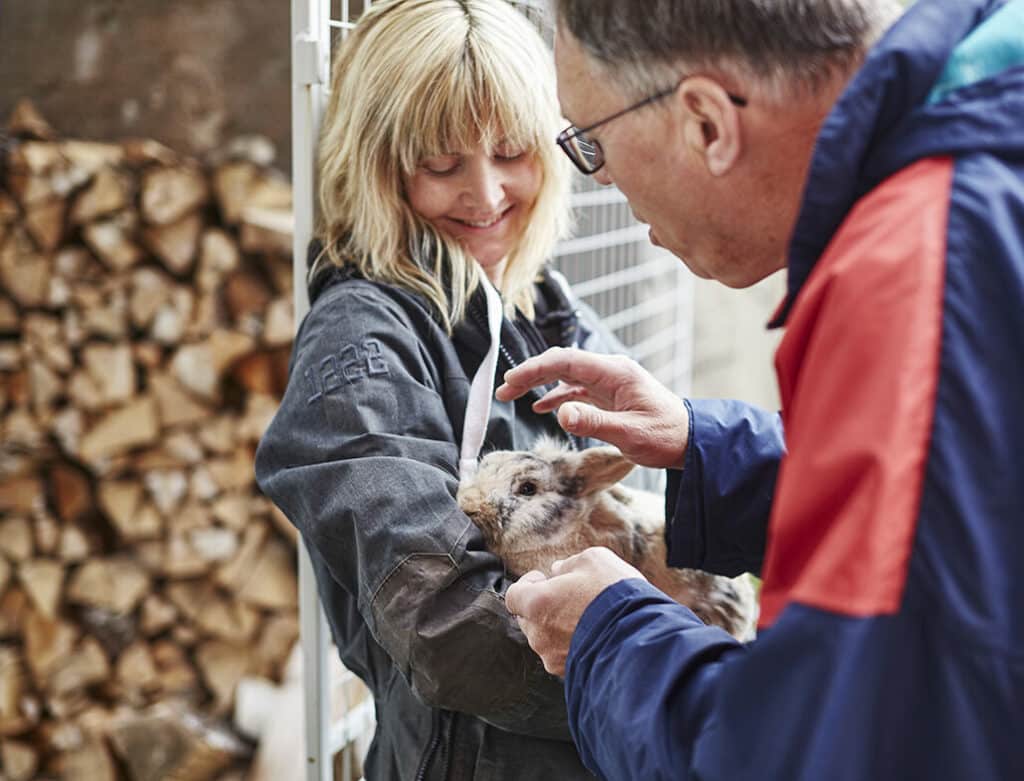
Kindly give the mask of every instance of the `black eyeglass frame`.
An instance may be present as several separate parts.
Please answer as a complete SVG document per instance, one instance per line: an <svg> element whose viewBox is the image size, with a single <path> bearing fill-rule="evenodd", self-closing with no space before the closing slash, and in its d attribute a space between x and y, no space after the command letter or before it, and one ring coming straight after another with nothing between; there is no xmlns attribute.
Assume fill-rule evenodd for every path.
<svg viewBox="0 0 1024 781"><path fill-rule="evenodd" d="M693 74L683 76L673 87L665 89L647 97L636 103L628 106L597 122L582 128L571 125L564 129L556 138L556 142L573 163L579 171L585 175L592 175L601 169L605 163L603 151L598 141L588 139L588 143L592 144L599 150L601 155L600 162L595 166L588 165L575 152L572 143L575 139L626 114L662 99L676 92L685 80ZM739 107L745 107L748 103L746 98L727 92L729 100Z"/></svg>

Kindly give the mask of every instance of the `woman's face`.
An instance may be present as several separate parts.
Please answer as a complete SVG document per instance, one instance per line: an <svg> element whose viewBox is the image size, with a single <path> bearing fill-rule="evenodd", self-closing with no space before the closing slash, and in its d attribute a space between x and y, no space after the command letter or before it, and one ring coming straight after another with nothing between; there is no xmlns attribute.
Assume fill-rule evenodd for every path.
<svg viewBox="0 0 1024 781"><path fill-rule="evenodd" d="M405 179L406 193L412 209L440 232L458 241L478 262L493 283L500 283L508 254L523 234L542 183L542 171L534 153L500 144L489 154L481 145L474 149L422 159L414 173Z"/></svg>

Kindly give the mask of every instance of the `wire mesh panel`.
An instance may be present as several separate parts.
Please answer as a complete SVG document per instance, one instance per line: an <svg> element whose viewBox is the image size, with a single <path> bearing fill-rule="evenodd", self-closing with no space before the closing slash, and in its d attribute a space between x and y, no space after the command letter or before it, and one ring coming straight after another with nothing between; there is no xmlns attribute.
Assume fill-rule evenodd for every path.
<svg viewBox="0 0 1024 781"><path fill-rule="evenodd" d="M569 280L575 293L598 312L607 326L612 329L630 354L665 384L681 395L689 393L693 350L692 340L693 278L676 257L649 243L647 226L637 223L621 193L613 188L600 187L593 180L580 176L577 180L572 200L577 226L575 237L560 244L556 250L556 266Z"/></svg>
<svg viewBox="0 0 1024 781"><path fill-rule="evenodd" d="M679 394L689 392L692 357L692 279L677 259L648 243L648 229L635 221L623 196L616 189L601 187L589 177L576 176L572 199L576 225L575 236L558 245L554 265L567 277L577 295L597 311L634 358ZM318 129L327 93L331 54L372 0L292 0L293 146L295 305L297 323L309 308L305 288L305 252L313 230L314 211L315 155ZM300 546L300 617L304 672L307 781L333 781L335 753L344 748L349 752L364 753L374 725L372 703L365 699L351 673L337 668L325 617L319 605L312 568L305 548ZM550 40L551 34L541 0L520 0L513 2ZM360 757L343 756L337 768L344 781L357 776Z"/></svg>

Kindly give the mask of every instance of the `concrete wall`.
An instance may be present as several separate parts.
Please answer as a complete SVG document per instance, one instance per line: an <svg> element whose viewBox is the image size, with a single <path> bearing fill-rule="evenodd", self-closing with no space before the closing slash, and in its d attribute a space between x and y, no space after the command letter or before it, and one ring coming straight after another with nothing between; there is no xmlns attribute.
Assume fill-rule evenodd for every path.
<svg viewBox="0 0 1024 781"><path fill-rule="evenodd" d="M64 135L107 140L135 136L155 138L182 152L200 154L239 134L260 133L272 139L278 150L278 167L289 170L290 93L289 76L290 4L285 0L246 2L242 0L0 0L0 126L5 122L18 98L31 97L45 117Z"/></svg>
<svg viewBox="0 0 1024 781"><path fill-rule="evenodd" d="M785 289L785 274L781 271L747 290L732 290L718 283L701 280L696 280L693 386L693 396L700 398L738 398L774 410L780 407L774 371L774 354L782 333L778 331L767 331L765 325L782 299Z"/></svg>

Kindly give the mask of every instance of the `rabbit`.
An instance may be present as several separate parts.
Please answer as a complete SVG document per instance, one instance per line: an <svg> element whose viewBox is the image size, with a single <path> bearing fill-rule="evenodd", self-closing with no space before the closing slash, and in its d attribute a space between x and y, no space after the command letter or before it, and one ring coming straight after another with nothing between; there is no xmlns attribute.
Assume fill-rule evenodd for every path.
<svg viewBox="0 0 1024 781"><path fill-rule="evenodd" d="M493 451L482 458L475 474L462 482L456 497L461 508L479 528L489 549L502 559L509 574L519 576L534 568L550 575L551 563L593 546L605 546L637 568L656 587L691 610L705 623L719 626L741 641L752 640L758 611L755 590L748 575L730 578L697 570L670 568L666 563L664 497L618 484L634 467L615 447L603 446L574 452L546 438L529 451Z"/></svg>

